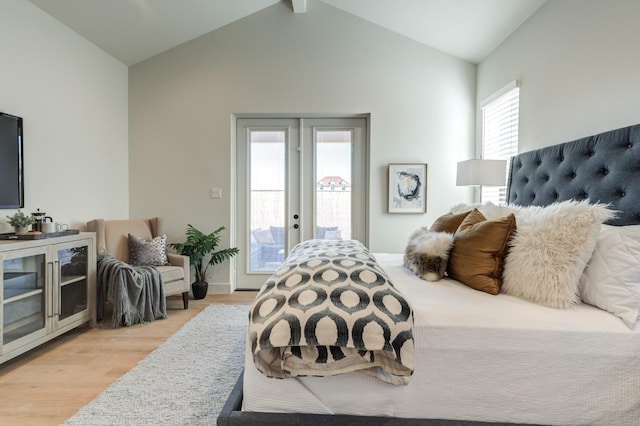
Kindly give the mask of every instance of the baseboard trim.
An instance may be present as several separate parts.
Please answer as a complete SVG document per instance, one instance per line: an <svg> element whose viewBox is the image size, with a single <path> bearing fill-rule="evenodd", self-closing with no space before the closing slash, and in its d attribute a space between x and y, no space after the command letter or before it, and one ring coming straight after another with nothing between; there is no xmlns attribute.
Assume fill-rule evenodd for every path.
<svg viewBox="0 0 640 426"><path fill-rule="evenodd" d="M233 290L230 284L231 283L209 283L208 294L229 294L233 293Z"/></svg>

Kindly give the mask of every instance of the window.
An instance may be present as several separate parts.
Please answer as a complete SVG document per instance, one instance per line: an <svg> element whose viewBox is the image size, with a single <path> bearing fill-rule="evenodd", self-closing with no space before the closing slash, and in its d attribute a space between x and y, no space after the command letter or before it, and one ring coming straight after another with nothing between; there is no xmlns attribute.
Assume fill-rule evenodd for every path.
<svg viewBox="0 0 640 426"><path fill-rule="evenodd" d="M482 159L505 159L510 166L510 158L518 153L519 102L519 83L515 81L499 91L484 102L481 108L482 112ZM494 187L482 186L481 202L491 201L495 204L506 204L506 187Z"/></svg>

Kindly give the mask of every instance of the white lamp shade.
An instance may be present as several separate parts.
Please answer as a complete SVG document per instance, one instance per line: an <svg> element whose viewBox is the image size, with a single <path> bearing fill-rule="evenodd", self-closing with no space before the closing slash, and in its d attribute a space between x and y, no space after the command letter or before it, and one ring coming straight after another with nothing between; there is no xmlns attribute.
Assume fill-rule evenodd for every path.
<svg viewBox="0 0 640 426"><path fill-rule="evenodd" d="M506 160L496 160L474 159L457 163L457 175L456 186L476 185L497 186L504 186L506 183Z"/></svg>

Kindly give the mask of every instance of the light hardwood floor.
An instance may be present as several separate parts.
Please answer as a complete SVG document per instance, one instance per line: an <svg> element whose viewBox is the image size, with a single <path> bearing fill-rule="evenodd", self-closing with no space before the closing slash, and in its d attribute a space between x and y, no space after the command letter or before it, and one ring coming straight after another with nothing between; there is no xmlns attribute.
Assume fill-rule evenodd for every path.
<svg viewBox="0 0 640 426"><path fill-rule="evenodd" d="M132 368L189 320L210 304L249 304L258 293L239 291L229 295L209 295L203 300L190 300L188 311L183 309L180 295L169 297L167 301L169 318L147 324L111 329L81 327L0 366L0 425L58 425L62 423L79 409L91 401L117 379Z"/></svg>

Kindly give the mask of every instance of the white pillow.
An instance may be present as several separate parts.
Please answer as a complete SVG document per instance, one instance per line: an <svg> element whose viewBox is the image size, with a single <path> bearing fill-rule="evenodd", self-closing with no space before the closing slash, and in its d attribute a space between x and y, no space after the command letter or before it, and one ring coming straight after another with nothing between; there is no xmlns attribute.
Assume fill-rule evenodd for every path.
<svg viewBox="0 0 640 426"><path fill-rule="evenodd" d="M580 302L579 281L584 269L594 250L602 222L614 217L615 213L603 204L590 204L586 201L567 201L543 207L534 206L526 207L511 206L516 216L516 231L510 242L510 250L505 258L502 292L554 308L567 308Z"/></svg>
<svg viewBox="0 0 640 426"><path fill-rule="evenodd" d="M626 226L616 226L602 225L594 252L580 280L580 293L583 301L612 313L622 319L632 330L639 320L640 304L640 225Z"/></svg>

